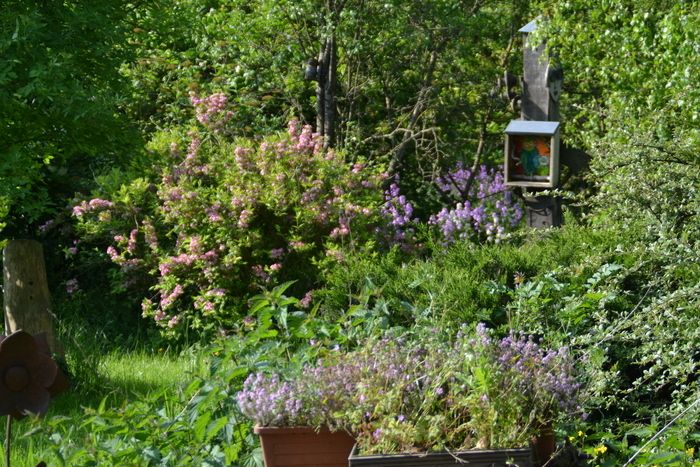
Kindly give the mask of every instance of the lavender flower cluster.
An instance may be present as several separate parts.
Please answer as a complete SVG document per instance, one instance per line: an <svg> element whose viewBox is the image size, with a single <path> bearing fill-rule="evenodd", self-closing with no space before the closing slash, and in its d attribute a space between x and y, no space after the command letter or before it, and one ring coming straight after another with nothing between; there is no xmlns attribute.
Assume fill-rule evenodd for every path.
<svg viewBox="0 0 700 467"><path fill-rule="evenodd" d="M485 326L480 324L475 335L470 332L460 333L452 346L445 345L444 336L429 333L416 340L390 339L371 340L352 352L333 350L316 364L301 368L285 381L277 375L252 374L237 397L240 410L259 425L276 426L303 425L345 430L354 434L361 452L401 452L437 448L464 449L476 447L519 446L560 413L574 413L580 411L578 400L580 385L576 379L572 358L566 347L556 350L545 349L531 337L513 333L500 340L492 338ZM502 429L503 433L494 436L494 429Z"/></svg>
<svg viewBox="0 0 700 467"><path fill-rule="evenodd" d="M299 373L284 380L277 374L268 375L261 373L251 374L245 381L242 389L236 397L241 412L257 424L263 426L328 426L332 428L336 425L336 414L351 405L361 367L355 362L333 359L329 361L320 360L316 365L308 365L302 368Z"/></svg>
<svg viewBox="0 0 700 467"><path fill-rule="evenodd" d="M473 173L460 162L453 169L435 179L436 188L446 197L455 200L455 205L446 206L428 218L428 224L436 227L442 244L446 246L459 241L477 241L500 242L506 234L518 225L523 215L522 209L505 185L503 174L499 171L482 165L477 172ZM400 191L399 185L395 181L384 193L385 202L381 212L388 225L382 231L384 239L391 245L398 245L403 251L412 251L418 243L416 238L417 228L421 221L414 216L414 206Z"/></svg>
<svg viewBox="0 0 700 467"><path fill-rule="evenodd" d="M506 187L502 173L494 169L488 170L483 164L477 173L473 174L460 163L451 171L436 179L436 184L443 193L455 196L460 200L453 208L444 208L438 213L430 217L429 223L438 227L445 245L451 244L458 240L467 240L475 237L484 238L490 242L499 242L507 232L519 223L523 214L522 209L514 200L511 193Z"/></svg>
<svg viewBox="0 0 700 467"><path fill-rule="evenodd" d="M276 374L268 375L261 373L250 374L245 381L242 389L236 397L241 412L262 426L277 426L292 425L305 422L300 415L302 411L302 403L297 385L280 379Z"/></svg>
<svg viewBox="0 0 700 467"><path fill-rule="evenodd" d="M580 409L576 402L576 395L581 385L574 378L572 372L573 365L568 353L568 348L563 347L558 350L549 350L541 348L531 337L511 334L499 341L500 356L498 360L504 370L511 369L519 375L515 380L519 389L534 398L545 395L545 399L540 405L554 404L552 411L560 410L566 412L573 412Z"/></svg>
<svg viewBox="0 0 700 467"><path fill-rule="evenodd" d="M441 371L446 354L435 345L426 347L425 342L410 342L403 339L384 339L369 341L362 347L351 352L332 350L316 364L303 367L284 384L278 376L250 375L237 398L241 411L258 424L274 426L300 424L315 427L327 426L332 430L345 430L354 434L362 446L391 446L410 447L411 441L403 434L403 429L419 424L426 400L444 400L446 396L442 378L436 377Z"/></svg>
<svg viewBox="0 0 700 467"><path fill-rule="evenodd" d="M399 186L394 181L384 193L384 204L381 209L381 215L388 221L388 225L383 229L383 238L391 245L398 245L403 251L410 252L413 248L416 242L416 230L419 220L413 216L414 209L412 204L405 196L401 194Z"/></svg>
<svg viewBox="0 0 700 467"><path fill-rule="evenodd" d="M524 396L528 404L537 408L542 417L558 413L582 413L578 395L582 384L576 380L573 358L566 346L556 349L545 349L531 336L512 332L507 336L497 341L492 339L483 323L477 326L477 341L483 352L490 357L500 371L517 392Z"/></svg>

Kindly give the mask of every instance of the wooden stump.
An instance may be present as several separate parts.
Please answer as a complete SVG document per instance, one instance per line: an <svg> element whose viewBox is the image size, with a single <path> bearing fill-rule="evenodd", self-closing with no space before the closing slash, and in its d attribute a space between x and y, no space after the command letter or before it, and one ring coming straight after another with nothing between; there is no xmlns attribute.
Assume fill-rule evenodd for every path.
<svg viewBox="0 0 700 467"><path fill-rule="evenodd" d="M12 332L21 329L32 334L45 332L52 352L62 355L63 349L56 337L54 316L51 310L51 300L48 287L42 246L39 242L32 240L10 240L3 251L3 277L5 330L8 335Z"/></svg>

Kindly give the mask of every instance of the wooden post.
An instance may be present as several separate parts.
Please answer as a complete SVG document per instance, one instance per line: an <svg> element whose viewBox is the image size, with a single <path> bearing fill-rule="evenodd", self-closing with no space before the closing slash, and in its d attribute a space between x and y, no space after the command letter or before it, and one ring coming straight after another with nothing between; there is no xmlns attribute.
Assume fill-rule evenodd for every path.
<svg viewBox="0 0 700 467"><path fill-rule="evenodd" d="M51 310L51 301L48 287L42 246L39 242L32 240L10 240L3 251L3 277L5 330L8 335L17 330L21 329L32 334L45 332L52 352L63 355L63 349L56 336L54 315Z"/></svg>
<svg viewBox="0 0 700 467"><path fill-rule="evenodd" d="M521 119L539 121L559 121L559 99L563 75L561 69L552 63L546 53L546 47L543 42L534 47L529 38L530 33L537 29L537 18L519 30L523 35L523 69ZM534 188L534 195L524 195L527 222L529 227L538 228L557 227L561 225L562 219L561 204L560 200L550 196L538 195L539 190Z"/></svg>

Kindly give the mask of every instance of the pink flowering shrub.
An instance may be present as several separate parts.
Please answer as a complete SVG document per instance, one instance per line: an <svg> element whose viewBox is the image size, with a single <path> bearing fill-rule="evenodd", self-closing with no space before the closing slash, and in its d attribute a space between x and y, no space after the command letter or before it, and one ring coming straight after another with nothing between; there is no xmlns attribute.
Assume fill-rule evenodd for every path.
<svg viewBox="0 0 700 467"><path fill-rule="evenodd" d="M380 218L382 173L361 161L347 163L344 154L324 150L321 139L307 126L291 121L287 133L253 141L234 139L226 131L226 124L232 117L223 94L202 98L192 97L198 125L188 131L162 133L155 136L152 152L163 156L151 180L137 179L95 199L77 201L72 210L79 234L92 240L101 239L104 253L120 270L119 287L146 294L142 302L143 316L152 319L167 335L176 337L187 329L203 332L225 331L244 314L248 298L272 284L294 279L293 293L301 296L313 288L319 271L342 258L341 248L361 246L369 240Z"/></svg>

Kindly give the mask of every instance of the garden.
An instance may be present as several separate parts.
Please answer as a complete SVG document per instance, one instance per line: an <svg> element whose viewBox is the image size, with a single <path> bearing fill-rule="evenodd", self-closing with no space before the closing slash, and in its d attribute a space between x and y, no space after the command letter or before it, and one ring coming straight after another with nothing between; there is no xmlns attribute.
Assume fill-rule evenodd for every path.
<svg viewBox="0 0 700 467"><path fill-rule="evenodd" d="M700 89L700 4L695 0L612 0L594 5L585 0L263 1L232 0L84 1L42 2L6 0L0 10L0 245L4 250L5 336L0 341L0 412L8 421L3 452L8 465L274 466L278 460L270 453L281 433L302 427L296 438L322 437L321 446L298 448L298 465L542 465L557 466L700 465ZM560 151L559 182L535 191L560 203L562 222L535 229L526 183L512 183L504 157L505 127L527 113L527 56L531 39L544 46L563 83L556 100ZM29 240L41 247L47 284L49 339L16 330L11 247ZM546 144L523 138L522 155ZM536 17L538 26L525 41L521 28ZM341 447L339 464L329 460L333 443Z"/></svg>

